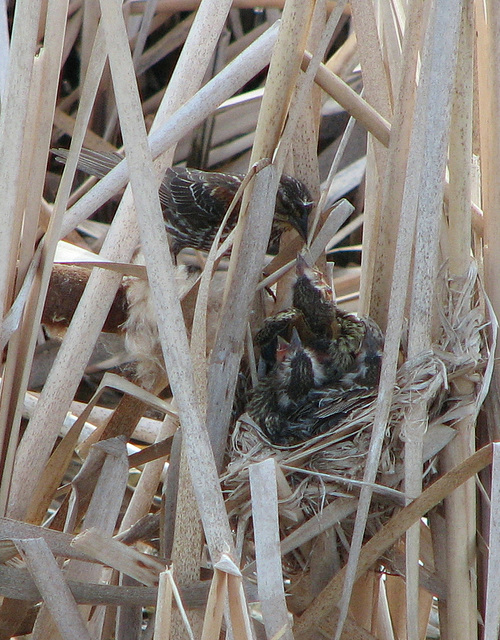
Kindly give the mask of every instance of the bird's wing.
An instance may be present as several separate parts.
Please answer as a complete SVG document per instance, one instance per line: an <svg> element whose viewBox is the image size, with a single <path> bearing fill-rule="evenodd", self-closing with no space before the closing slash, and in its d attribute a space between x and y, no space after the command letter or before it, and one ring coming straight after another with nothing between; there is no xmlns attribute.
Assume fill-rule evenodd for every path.
<svg viewBox="0 0 500 640"><path fill-rule="evenodd" d="M174 168L167 171L160 187L160 201L170 214L184 216L192 214L203 217L208 225L219 225L241 182L241 177L230 175L183 168Z"/></svg>

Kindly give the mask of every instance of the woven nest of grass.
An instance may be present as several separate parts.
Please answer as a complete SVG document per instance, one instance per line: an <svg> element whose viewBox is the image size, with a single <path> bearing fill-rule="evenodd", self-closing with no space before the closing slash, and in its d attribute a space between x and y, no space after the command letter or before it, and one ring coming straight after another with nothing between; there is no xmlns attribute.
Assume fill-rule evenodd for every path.
<svg viewBox="0 0 500 640"><path fill-rule="evenodd" d="M410 437L406 421L409 408L416 402L425 403L428 408L428 423L423 440L423 457L427 470L426 477L433 475L436 454L455 436L454 425L465 416L477 413L487 384L484 373L490 354L488 334L481 300L472 310L463 303L477 284L477 271L471 269L459 292L450 289L447 282L442 281L439 334L433 349L405 360L398 370L383 446L367 530L368 535L373 534L392 514L395 508L404 505L404 495L400 490L404 474L403 448L405 440ZM351 412L330 430L303 443L287 447L270 444L246 413L237 421L231 438L227 471L222 479L229 513L239 529L243 555L248 561L252 561L252 530L247 525L251 511L251 501L248 469L251 464L273 456L291 489L289 495L280 496L281 532L286 538L297 526L297 512L309 517L321 513L323 509L339 500L352 499L353 505L336 523L341 555L347 551L354 521L355 503L363 478L377 404L378 389L374 388L361 397ZM460 377L473 381L474 393L468 396L454 394L454 380ZM285 573L296 563L284 563Z"/></svg>

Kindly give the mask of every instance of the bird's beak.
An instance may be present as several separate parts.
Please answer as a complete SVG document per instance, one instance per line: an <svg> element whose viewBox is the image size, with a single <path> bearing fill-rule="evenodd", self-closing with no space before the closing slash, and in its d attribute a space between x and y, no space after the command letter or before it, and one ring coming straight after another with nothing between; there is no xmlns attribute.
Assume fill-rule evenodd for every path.
<svg viewBox="0 0 500 640"><path fill-rule="evenodd" d="M305 242L307 242L308 230L308 212L305 212L299 219L295 219L292 223L294 227Z"/></svg>

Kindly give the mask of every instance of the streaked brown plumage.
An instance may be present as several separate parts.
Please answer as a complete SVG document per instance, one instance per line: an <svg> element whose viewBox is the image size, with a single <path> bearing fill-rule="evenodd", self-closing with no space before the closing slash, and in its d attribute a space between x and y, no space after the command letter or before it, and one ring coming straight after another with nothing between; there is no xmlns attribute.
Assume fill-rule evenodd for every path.
<svg viewBox="0 0 500 640"><path fill-rule="evenodd" d="M307 266L300 255L297 261L297 279L293 286L293 306L266 319L263 326L256 334L255 341L261 348L261 354L267 364L268 369L273 365L278 335L289 340L292 329L296 329L304 346L313 349L317 359L323 365L328 384L338 381L351 370L357 371L358 383L362 366L360 360L366 350L366 340L370 341L370 350L374 352L383 344L383 337L377 325L370 318L357 316L340 309L335 303L331 289L322 278L318 271ZM375 378L371 371L380 365L380 358L374 358L370 367L370 377Z"/></svg>
<svg viewBox="0 0 500 640"><path fill-rule="evenodd" d="M308 267L299 261L296 281L293 288L293 307L266 319L264 326L256 335L256 340L271 372L260 381L246 410L273 444L293 444L307 439L332 428L370 394L378 383L380 372L383 343L383 335L377 324L370 318L356 316L337 307L330 289L322 279L317 271ZM301 343L302 370L314 370L314 376L302 375L300 401L284 403L283 398L290 400L292 388L282 383L286 378L277 348L278 341L288 337L291 331ZM281 399L280 404L275 401L278 393ZM289 366L293 371L294 363L292 358Z"/></svg>
<svg viewBox="0 0 500 640"><path fill-rule="evenodd" d="M294 328L290 344L280 347L277 353L277 361L270 373L256 385L245 410L259 426L271 442L278 444L288 444L290 416L307 405L310 392L314 389L321 387L325 380L324 369L316 359L314 352L304 348L296 331Z"/></svg>
<svg viewBox="0 0 500 640"><path fill-rule="evenodd" d="M172 251L175 256L184 248L193 248L209 252L217 231L230 204L244 176L202 171L185 168L167 169L159 189L159 194L167 230L170 234ZM311 195L303 183L291 176L283 175L278 188L274 220L269 245L269 250L276 250L282 231L296 229L303 239L306 240L308 217L313 205ZM123 159L119 154L95 152L83 148L77 165L81 170L98 177L103 177ZM238 218L239 203L230 216L222 236L223 240L235 226ZM68 152L62 148L53 151L57 158L64 162Z"/></svg>

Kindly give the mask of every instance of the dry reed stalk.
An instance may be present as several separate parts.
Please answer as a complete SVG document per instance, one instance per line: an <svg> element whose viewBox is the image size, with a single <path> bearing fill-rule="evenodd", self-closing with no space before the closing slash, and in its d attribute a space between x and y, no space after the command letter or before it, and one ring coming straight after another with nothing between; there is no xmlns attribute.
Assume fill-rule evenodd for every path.
<svg viewBox="0 0 500 640"><path fill-rule="evenodd" d="M341 101L346 93L360 122L366 122L370 133L389 146L386 151L376 142L376 150L370 150L366 161L367 195L365 204L368 218L354 220L342 234L349 232L364 220L365 224L362 282L362 304L385 325L389 314L388 344L383 379L389 386L382 385L379 409L376 416L378 426L382 425L396 367L397 345L401 334L401 319L405 309L412 255L412 217L418 192L420 207L437 214L429 219L430 226L423 228L414 253L415 273L412 286L419 295L411 295L410 352L418 354L429 342L429 333L438 323L430 324L433 297L437 289L436 271L438 209L441 210L443 184L441 180L445 152L443 139L436 135L437 130L445 134L447 127L445 114L438 127L428 126L422 143L418 137L425 131L418 110L425 111L425 84L430 81L424 55L418 88L414 84L417 55L426 49L421 43L426 24L438 28L445 22L431 13L430 17L421 15L421 3L411 2L402 38L405 16L399 3L385 4L375 17L372 9L357 2L353 10L358 38L362 39L357 47L365 74L365 86L375 91L377 101L380 89L381 103L377 103L377 111L349 92L338 78L334 89L329 88L333 75L323 66L314 74L312 64L318 62L304 54L303 69L308 66L317 83ZM432 589L423 571L417 569L417 561L422 560L427 571L432 562L421 538L418 521L431 502L428 491L435 491L433 501L446 497L447 511L445 521L434 514L429 520L433 535L438 578L443 575L441 560L445 550L439 547L439 539L446 530L447 552L449 557L448 596L445 602L442 585L438 585L437 595L442 603L440 633L442 638L473 637L476 632L476 582L470 580L469 568L474 565L476 519L474 518L475 492L474 480L468 480L450 496L451 487L440 484L440 479L399 513L404 517L400 521L397 514L361 550L359 563L351 580L379 561L380 555L407 531L407 566L402 568L408 596L405 603L396 598L398 589L401 590L401 578L387 578L387 590L382 576L357 583L357 592L367 604L364 613L350 611L349 615L356 615L356 622L348 616L342 637L373 638L358 625L366 619L372 633L380 640L404 634L404 628L409 627L408 638L424 637L424 619L427 618L431 600L428 590L418 592L422 585ZM40 475L37 470L43 469L103 321L106 305L110 304L118 281L118 274L112 275L97 268L38 405L18 455L10 513L20 518L25 505L16 499L25 496L32 497L31 518L39 521L47 510L46 506L55 493L57 474ZM285 536L274 557L274 582L280 583L279 554L289 556L282 559L285 575L290 575L287 564L294 553L296 558L310 558L310 567L302 572L302 594L309 599L317 592L319 581L326 579L317 559L328 557L334 567L340 565L336 550L324 545L327 539L323 532L330 530L349 541L343 522L357 507L362 511L366 504L359 506L357 497L341 498L325 507L317 518L305 515L304 507L288 482L293 471L296 477L302 474L301 488L311 486L304 452L277 469L279 479L279 497L285 503L279 506L279 518ZM432 424L430 431L436 442L431 443L423 439L421 426L428 418L422 389L419 396L422 404L408 415L407 433L413 434L406 446L406 495L416 498L422 482L422 459L435 454L456 431L456 440L448 445L447 453L439 458L452 475L445 475L442 480L462 474L458 483L471 476L479 469L474 451L475 420L484 391L477 391L476 384L480 371L470 375L470 371L475 371L474 366L469 371L452 347L443 349L447 364L455 359L462 363L458 369L459 377L450 374L450 386L456 398L461 398L455 411L451 410L446 421L454 426ZM97 32L97 16L87 2L82 9L70 16L63 50L59 39L56 48L63 51L64 60L80 29L80 21L83 19L85 43L83 44L84 65L94 77L88 76L75 128L72 127L72 118L56 116L72 130L75 140L56 203L55 214L45 240L44 279L52 262L52 250L58 237L83 220L97 205L126 182L129 170L124 163L75 205L59 230L58 225L67 200L80 142L86 132L85 110L90 114L104 56L101 49L100 63L95 49L90 53L94 36ZM150 137L154 157L167 153L155 163L158 172L173 159L167 148L175 145L179 137L190 129L193 122L206 118L243 81L263 66L271 48L266 46L263 54L258 53L261 42L253 49L255 65L248 74L234 72L235 67L227 68L211 81L185 105L176 110L174 100L182 95L182 103L196 91L196 85L205 71L195 55L194 39L189 43L189 36L161 109L163 116L170 115L169 122L163 126L157 121ZM459 278L466 272L470 256L471 204L468 170L471 152L470 101L473 89L463 79L460 97L455 99L450 150L449 172L451 172L447 194L449 227L441 234L444 257L447 258L450 274L457 289L464 288L456 305L470 311L470 318L475 314L478 322L480 312L470 303L476 293L474 286L464 286ZM498 307L492 275L496 271L493 247L496 247L497 235L494 208L496 187L494 168L498 162L495 150L497 130L495 119L496 89L490 85L494 72L487 66L496 58L494 39L488 40L498 19L496 8L489 5L487 15L482 15L482 6L478 6L476 20L481 37L477 41L479 62L479 122L481 127L481 147L476 143L483 173L482 180L486 250L487 292ZM207 640L218 637L222 620L222 602L229 593L230 615L236 637L249 637L249 624L239 571L223 553L220 567L216 567L212 598L206 610L204 628L193 626L195 635ZM35 295L29 301L19 337L11 337L3 383L2 410L7 423L15 412L20 416L25 397L25 380L15 382L18 371L29 371L30 353L35 343L35 330L39 323L40 304ZM347 570L344 567L304 612L295 627L300 637L311 637L315 629L331 637L333 627L347 615L346 610L340 616L337 607ZM100 100L106 101L111 81L116 83L127 147L133 150L129 156L131 180L135 190L148 180L142 178L139 160L148 156L143 129L138 140L130 140L132 122L142 122L138 100L135 99L135 111L129 119L124 115L123 80L117 71L117 61L114 62L113 78L108 78L100 90ZM122 269L122 265L127 262L137 235L129 207L131 207L130 190L126 194L115 223L111 229L102 256L121 263L113 268ZM163 17L158 13L154 18L151 3L148 15L135 41L136 70L142 74L176 43L183 42L190 19L177 30L170 29L159 46L142 53L146 32L162 25ZM126 480L127 459L123 452L118 457L108 456L99 481L99 487L88 510L84 526L90 525L109 497L103 486L113 476L114 504L120 503ZM188 381L186 392L198 406L200 415L204 415L206 315L202 309L196 317L191 348L198 355L193 365L196 382ZM192 559L189 571L197 575L200 565L200 536L194 533L191 546L182 543L184 524L197 520L193 497L178 494L182 519L189 510L191 518L177 523L178 563L188 570L187 558ZM163 465L161 460L149 465L142 476L122 527L133 523L150 505ZM32 222L38 216L37 205L25 211L26 234L12 234L12 246L20 244L19 276L15 286L18 288L26 271L35 276L34 262L30 263L36 236ZM258 252L263 253L264 237L240 241L240 228L236 234L236 247L242 251L233 251L233 287L241 286L241 273L245 272L245 264L251 264L251 246L259 246ZM262 220L269 222L270 212L266 212L266 200L271 200L277 176L268 177L270 169L263 169L254 179L254 192L262 187L260 205L257 194L253 194L253 210L260 209ZM77 443L76 435L91 409L91 403L77 425L55 453L49 464L60 472L66 465ZM491 574L486 578L486 637L496 637L498 617L496 614L495 581ZM277 89L273 99L286 109L291 88L295 85L298 50L294 48L292 61L284 51L281 58L282 67L290 74L282 95ZM444 53L431 62L442 65L440 75L441 93L433 93L434 109L439 105L435 97L448 91L455 69L453 56ZM214 27L216 21L206 14L207 29L192 29L190 37L200 39L200 46L211 39L203 54L206 62L220 32ZM240 346L246 326L245 312L232 315L235 312L227 307L225 323ZM314 188L315 157L310 151L295 156L296 171L307 179ZM284 252L272 262L267 282L276 282L291 265L295 250L289 255ZM40 142L33 154L33 171L37 174L30 184L31 194L40 189L40 177L44 169L40 160L48 147L48 141ZM67 500L69 529L80 515L69 503L77 498L84 504L86 487L82 477L75 484L71 500ZM311 254L319 257L335 224L333 213L311 246ZM361 488L361 497L366 497L374 489L386 498L401 501L401 493L369 482L364 485L353 482L353 486ZM409 226L399 231L408 235L408 244L400 244L397 250L406 254L403 259L400 252L394 268L395 216L403 208L402 227ZM305 138L303 140L311 147L316 136L315 121L318 114L309 104L307 117L302 120ZM497 538L495 537L497 506L495 487L497 482L496 473L492 493L492 534L490 539L490 564L497 558ZM464 78L470 78L470 56L473 46L464 36L458 67ZM331 466L324 473L317 472L316 479L322 482L337 482L341 492L347 492L346 477L336 479ZM341 55L345 56L342 69L347 73L355 61L352 55L356 36L350 36ZM89 596L94 586L87 584L87 591L81 591L82 582L69 581L72 590L77 583L78 602L92 603L96 595ZM171 597L169 594L159 596L157 608L159 618L163 615L170 620ZM162 257L156 254L152 237L144 243L151 252L152 271L163 271ZM93 617L90 628L93 636L108 633L100 612ZM379 115L383 111L384 95L390 103L395 95L395 115L390 123ZM272 130L281 134L279 122L283 122L283 114L264 104L262 117L276 118L276 127ZM37 621L36 636L52 633L44 608ZM236 370L236 360L232 363L233 373L221 370L214 375L214 365L209 370L211 384L227 375L226 386ZM198 304L205 308L210 300L209 280L210 268L206 268L204 295L199 295ZM105 103L106 114L103 123L108 132L114 127L113 103ZM248 137L237 140L242 149L250 143L248 124L256 116L248 109L249 120L240 129ZM259 142L259 135L255 147L261 157L266 148L274 150L277 138ZM108 536L116 529L116 509L106 522L98 522L98 526L108 530ZM97 565L87 569L78 577L86 580L98 578L102 571ZM1 613L3 621L21 611L15 612L12 603L6 600ZM231 45L231 56L256 34L248 34ZM174 627L161 630L159 624L157 634L163 638L184 633ZM291 105L287 128L292 129L302 105L294 112L295 105ZM108 13L115 10L115 18L120 17L117 7L108 8L104 15L108 32L112 29ZM238 520L238 537L243 540L247 513ZM241 494L229 496L227 508L237 509ZM44 496L29 496L38 478ZM387 283L394 273L393 297L390 308ZM422 180L419 167L423 157L430 157L433 149L435 155L424 165L421 174L429 176ZM417 116L405 121L402 114L412 113L416 94ZM458 19L450 1L445 7L451 20ZM36 68L45 63L43 54L35 67L34 82L42 76ZM72 557L70 573L82 566L75 564L75 556L65 551L65 557ZM106 147L104 140L95 134L92 136L94 145ZM482 387L486 388L493 362L489 362ZM320 13L326 8L318 4L315 27L321 24ZM120 617L119 638L127 637L123 628L125 617ZM221 148L219 157L227 157L233 147ZM419 321L416 309L425 309L424 324ZM28 354L22 370L17 362L21 354ZM261 531L255 535L260 544L265 544L266 536ZM467 402L467 395L476 390L476 398L473 404ZM463 338L448 334L449 346ZM279 146L285 147L289 131L286 128ZM456 29L447 27L445 37L455 37ZM149 174L149 191L155 193L154 178ZM481 465L488 463L488 452L481 452ZM151 602L155 595L145 591L144 602ZM25 537L37 537L41 529L34 529ZM208 492L204 497L209 510L213 508ZM472 29L472 19L469 14L463 23ZM166 284L157 273L156 288ZM371 463L376 461L376 447L370 451ZM312 78L301 79L303 92ZM246 305L255 289L249 284ZM387 156L386 178L381 179L384 163ZM24 291L31 288L32 280L26 278ZM476 239L474 255L480 257L480 249ZM44 281L40 287L39 299L44 299ZM252 573L254 563L248 563L244 571ZM269 83L266 95L273 96L272 82ZM60 522L67 506L62 507L57 517ZM35 83L32 85L30 102L37 91ZM55 75L61 66L59 61L51 70ZM424 443L432 453L421 454ZM367 476L375 472L375 465L368 467ZM201 387L201 394L193 394L193 387ZM220 143L226 145L227 137L221 134ZM11 330L18 321L11 315ZM163 435L172 431L165 423ZM12 553L12 545L4 547L6 553ZM29 126L26 130L26 140L32 135ZM129 50L122 37L122 51ZM249 52L235 61L238 66ZM93 448L90 459L95 459L97 450ZM353 543L352 564L357 546ZM219 499L219 516L224 512ZM8 573L11 581L19 574ZM402 465L398 469L398 478L402 477ZM8 597L15 597L15 591L8 591ZM305 22L300 37L307 32ZM468 406L469 415L464 417L464 409ZM147 211L147 204L141 205L141 211ZM52 475L52 486L45 478ZM118 225L125 223L123 234ZM228 415L230 403L223 409ZM295 594L287 602L290 608ZM6 404L9 393L13 402ZM446 330L448 320L441 321ZM18 298L24 304L24 293ZM137 600L126 601L137 606ZM200 11L210 6L205 2ZM28 199L38 202L33 194ZM264 39L272 40L271 32ZM153 96L157 105L160 96ZM231 135L238 135L236 126ZM495 345L494 336L488 345ZM226 529L227 540L233 543ZM280 166L284 160L277 156ZM18 441L13 437L11 447ZM220 14L219 26L224 23ZM222 79L230 77L226 85ZM68 105L74 97L64 101ZM476 208L476 219L481 212ZM165 335L172 329L164 328ZM299 10L308 10L303 4ZM261 267L252 263L252 269ZM192 457L186 456L187 461L192 462ZM309 496L305 500L318 500ZM327 612L334 602L337 605ZM47 26L55 28L56 22ZM338 62L340 54L333 57ZM25 155L21 161L26 166ZM466 107L462 114L459 107ZM81 86L73 94L78 95ZM37 131L33 123L31 131ZM469 326L463 332L468 335ZM182 336L182 321L179 320ZM179 333L174 339L179 342ZM88 606L83 611L87 616Z"/></svg>
<svg viewBox="0 0 500 640"><path fill-rule="evenodd" d="M20 195L17 191L21 182L21 178L24 129L28 115L29 95L36 42L41 3L32 4L20 2L16 15L16 21L13 30L9 55L10 69L3 95L4 104L0 123L2 145L0 151L3 159L2 166L2 184L6 186L5 197L5 232L2 236L1 245L2 254L7 262L7 268L3 269L0 279L0 301L3 317L8 306L13 289L13 278L17 248L20 238L22 216L17 215L18 199Z"/></svg>
<svg viewBox="0 0 500 640"><path fill-rule="evenodd" d="M249 470L252 499L252 517L254 525L256 552L257 580L264 624L268 637L274 637L278 634L288 640L294 638L290 626L289 615L286 607L279 547L278 499L275 461L271 458L250 466Z"/></svg>
<svg viewBox="0 0 500 640"><path fill-rule="evenodd" d="M390 126L387 120L375 109L352 89L334 73L329 70L326 64L320 64L316 73L315 81L326 93L332 97L354 117L385 146L389 145L390 131ZM311 59L311 53L305 52L302 64L303 69L306 70Z"/></svg>
<svg viewBox="0 0 500 640"><path fill-rule="evenodd" d="M500 608L498 600L500 592L498 588L498 574L494 568L499 557L500 548L499 525L499 500L500 480L498 476L499 466L499 454L500 452L498 443L493 443L493 466L492 475L491 506L489 536L489 553L484 627L484 636L485 640L492 640L497 637L500 629Z"/></svg>
<svg viewBox="0 0 500 640"><path fill-rule="evenodd" d="M417 200L423 203L422 188L427 197L427 206L432 215L431 220L439 221L440 197L441 176L444 165L447 124L449 116L449 97L455 64L460 11L456 5L446 7L446 15L432 15L429 20L431 34L436 20L451 19L447 33L450 37L445 54L433 49L444 42L435 37L434 42L429 36L425 45L420 85L417 90L416 115L410 145L406 183L402 203L402 216L397 247L386 342L379 394L379 401L364 478L368 483L372 483L375 477L382 441L381 437L385 428L394 376L409 273L413 231L417 210ZM422 298L425 309L420 311L418 323L414 321L410 328L410 340L415 353L425 347L424 335L430 340L430 325L433 291L429 284L437 266L436 243L431 241L439 236L434 222L434 232L429 235L425 227L417 237L417 257L416 267L423 267L422 286L418 287L418 274L414 284L415 290ZM336 638L340 637L342 621L347 615L347 608L355 574L356 559L360 549L371 493L369 487L362 487L360 501L347 569L347 575L341 605L341 616ZM408 598L409 613L413 616L409 623L408 632L418 634L415 599L416 577L407 584L412 585L412 598ZM431 144L425 133L435 135L434 127L443 132L436 144ZM418 546L413 538L411 547L413 551L412 564L416 567L418 556ZM429 95L433 95L433 109L425 115L430 106L427 101ZM420 471L414 471L412 475L416 482L420 482ZM443 56L448 67L442 66ZM443 77L449 80L443 87ZM421 412L418 422L426 415ZM425 254L428 249L432 250L426 258ZM427 318L426 326L420 322ZM422 212L426 210L422 204Z"/></svg>
<svg viewBox="0 0 500 640"><path fill-rule="evenodd" d="M39 2L30 12L29 6L21 4L13 27L8 84L5 89L0 127L2 144L0 154L3 159L1 180L5 188L5 231L0 242L4 263L0 280L0 304L2 320L13 298L19 292L20 280L15 285L16 261L20 258L21 278L26 274L33 250L34 238L32 233L27 234L24 242L21 234L28 187L29 171L35 160L30 149L37 148L35 134L37 111L34 107L40 104L41 77L43 62L35 64L36 35L41 6ZM0 436L2 464L2 478L0 498L1 512L5 513L8 489L11 479L15 444L19 436L19 411L17 391L20 381L22 389L22 371L18 357L23 354L23 337L18 331L9 347L2 383L0 410ZM29 205L26 212L26 222L32 230L37 226L37 214ZM38 179L39 193L31 193L39 199L43 185Z"/></svg>
<svg viewBox="0 0 500 640"><path fill-rule="evenodd" d="M417 57L424 27L422 5L416 1L410 4L407 22L406 35L403 44L402 66L400 76L401 82L394 109L386 175L384 179L380 214L375 213L377 220L374 224L373 238L363 258L363 276L361 284L361 308L363 312L369 313L375 318L382 328L386 328L390 291L390 285L394 264L394 255L398 225L395 219L395 212L400 211L403 194L406 164L410 134L416 84L414 80L416 71Z"/></svg>
<svg viewBox="0 0 500 640"><path fill-rule="evenodd" d="M245 190L242 201L239 222L236 229L224 299L225 303L209 370L207 422L217 463L221 463L226 441L230 414L250 305L258 280L271 223L271 207L278 184L279 174L271 168L265 168L254 178L253 199L250 203L249 191ZM312 10L312 3L289 2L283 14L283 21L272 57L255 137L250 166L267 158L271 159L276 150L295 83L299 73Z"/></svg>
<svg viewBox="0 0 500 640"><path fill-rule="evenodd" d="M418 216L417 220L408 345L408 356L411 357L430 347L435 323L435 295L438 264L439 236L442 214L444 187L442 176L445 170L451 112L454 72L456 67L461 16L461 7L457 4L446 7L444 14L429 15L429 31L441 25L432 35L428 47L428 60L432 61L431 66L425 68L426 58L422 62L422 83L428 82L428 95L432 97L432 121L429 126L435 139L435 143L427 147L423 161L418 202ZM409 499L417 498L422 486L422 456L423 436L426 429L428 408L422 403L411 411L405 430L407 440L405 446L405 491ZM406 572L407 600L407 632L409 640L418 640L422 632L418 627L419 597L418 571L420 552L420 529L416 524L407 534L406 540L407 560ZM443 23L450 39L443 39L441 29ZM448 23L444 23L445 18L451 18Z"/></svg>
<svg viewBox="0 0 500 640"><path fill-rule="evenodd" d="M389 86L387 75L383 62L380 40L378 34L374 6L366 3L356 0L352 1L352 14L353 24L358 35L357 44L359 59L364 76L363 89L368 102L375 108L380 115L389 120L392 114ZM371 170L367 172L372 181L367 180L368 186L373 183L373 189L367 188L365 195L365 206L368 211L375 211L378 207L379 191L377 186L379 177L385 174L387 159L387 150L369 137L368 142L368 161L372 161ZM372 225L366 224L368 240L370 240Z"/></svg>
<svg viewBox="0 0 500 640"><path fill-rule="evenodd" d="M499 10L494 2L488 2L485 6L477 5L476 16L480 37L477 41L479 121L481 148L481 186L482 208L484 212L484 263L486 286L491 301L497 313L500 306L500 291L499 282L496 276L498 272L497 253L494 247L498 246L500 239L497 203L499 194L499 185L495 177L499 161L498 154L498 139L499 133L496 121L500 100L500 93L496 79L498 71L497 63L500 58L500 53L496 36L500 19ZM494 438L498 437L497 423L500 415L499 400L500 396L499 392L500 386L498 368L494 374L492 390L488 400L488 410L491 414L491 426L494 430Z"/></svg>
<svg viewBox="0 0 500 640"><path fill-rule="evenodd" d="M468 205L471 199L472 119L473 85L473 23L472 7L464 6L462 13L461 35L450 137L449 162L450 189L448 215L449 252L448 261L451 287L460 290L464 275L470 267L471 227L471 212ZM475 543L476 527L476 483L472 480L463 485L446 500L447 598L446 606L447 624L443 638L461 637L474 639L477 635L477 586L470 578L471 572L476 573ZM476 415L472 415L456 424L457 436L447 447L443 455L443 470L450 469L472 454L475 448ZM459 379L454 384L454 393L466 395L473 392L473 383L466 379ZM464 303L472 308L473 300L468 299Z"/></svg>
<svg viewBox="0 0 500 640"><path fill-rule="evenodd" d="M489 2L484 5L475 5L475 14L478 36L476 43L477 69L477 90L475 94L479 116L479 132L481 156L481 203L484 213L484 265L485 287L494 310L498 318L500 299L498 281L494 274L498 273L498 259L493 248L500 239L498 225L498 213L496 204L498 196L498 182L492 178L498 167L498 151L499 132L496 119L500 102L500 96L497 84L498 71L496 65L500 57L497 36L500 17L498 7ZM497 366L493 374L491 389L486 402L486 412L487 418L484 435L489 439L498 440L498 419L500 415L499 402L499 375ZM490 617L491 611L488 607L488 628L484 630L485 636L493 637L497 632L495 619ZM490 589L494 589L494 585L487 584L484 588L483 598L491 598ZM499 488L491 485L492 497ZM491 550L488 563L492 562ZM488 500L483 502L489 508ZM498 355L498 345L495 353Z"/></svg>
<svg viewBox="0 0 500 640"><path fill-rule="evenodd" d="M64 639L75 640L79 639L90 640L90 635L62 573L47 545L43 539L27 539L17 541L18 550L25 561L43 598L44 604L47 608L58 631Z"/></svg>

